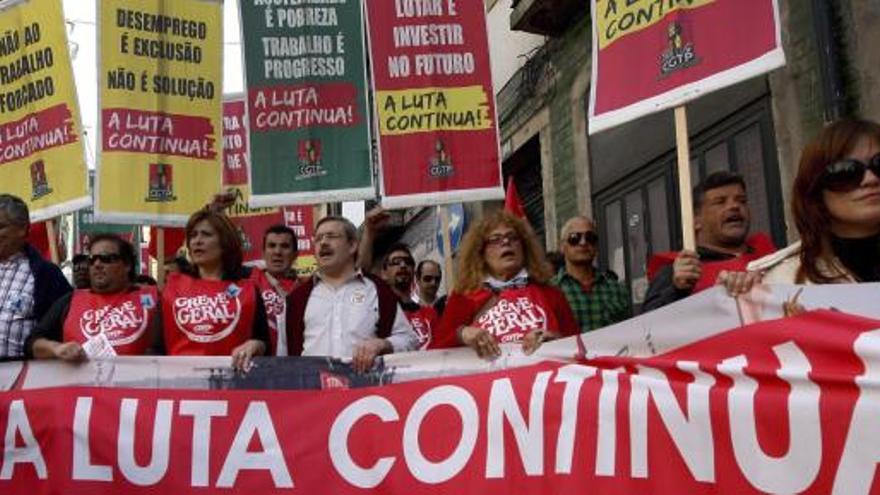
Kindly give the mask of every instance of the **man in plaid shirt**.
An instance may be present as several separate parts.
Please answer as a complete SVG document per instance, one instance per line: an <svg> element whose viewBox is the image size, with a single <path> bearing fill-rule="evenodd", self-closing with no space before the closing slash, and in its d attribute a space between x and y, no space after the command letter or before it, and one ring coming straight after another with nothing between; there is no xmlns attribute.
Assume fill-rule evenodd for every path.
<svg viewBox="0 0 880 495"><path fill-rule="evenodd" d="M7 359L18 359L24 356L23 345L37 321L46 313L51 304L62 296L71 291L71 287L58 267L44 260L34 248L27 244L27 237L30 225L28 206L19 198L9 194L0 194L0 361Z"/></svg>
<svg viewBox="0 0 880 495"><path fill-rule="evenodd" d="M627 319L632 315L629 294L625 286L617 281L617 277L611 272L598 272L593 265L597 252L598 239L593 222L586 217L578 216L568 220L562 228L561 237L561 249L566 263L551 282L563 291L579 325L582 333L609 325Z"/></svg>

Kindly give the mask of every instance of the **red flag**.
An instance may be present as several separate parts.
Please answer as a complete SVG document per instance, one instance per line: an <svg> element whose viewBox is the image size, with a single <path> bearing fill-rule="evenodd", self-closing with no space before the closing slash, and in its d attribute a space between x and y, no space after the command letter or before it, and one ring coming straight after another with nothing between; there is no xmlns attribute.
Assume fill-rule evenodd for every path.
<svg viewBox="0 0 880 495"><path fill-rule="evenodd" d="M165 261L167 262L174 259L179 248L183 246L185 242L185 228L174 228L164 227L164 247ZM157 227L150 227L149 255L155 259L158 259L158 249L157 245L158 237Z"/></svg>
<svg viewBox="0 0 880 495"><path fill-rule="evenodd" d="M526 219L526 214L516 188L513 176L509 176L505 198L504 209L519 218Z"/></svg>

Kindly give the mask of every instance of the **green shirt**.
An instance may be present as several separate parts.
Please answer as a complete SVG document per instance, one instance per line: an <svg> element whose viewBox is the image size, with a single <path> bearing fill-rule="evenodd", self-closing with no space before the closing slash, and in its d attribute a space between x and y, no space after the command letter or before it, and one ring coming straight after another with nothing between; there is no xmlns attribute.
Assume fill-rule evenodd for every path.
<svg viewBox="0 0 880 495"><path fill-rule="evenodd" d="M594 283L590 291L586 291L580 282L566 272L563 267L550 282L560 288L564 294L580 327L582 333L593 330L625 320L631 316L631 310L629 294L625 285L617 281L608 273L597 273Z"/></svg>

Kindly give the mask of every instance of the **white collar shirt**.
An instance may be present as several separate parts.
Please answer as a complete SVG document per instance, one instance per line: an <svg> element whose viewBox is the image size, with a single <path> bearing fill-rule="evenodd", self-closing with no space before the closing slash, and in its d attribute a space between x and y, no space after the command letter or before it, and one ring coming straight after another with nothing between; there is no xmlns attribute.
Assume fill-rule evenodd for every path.
<svg viewBox="0 0 880 495"><path fill-rule="evenodd" d="M339 358L352 358L354 349L359 343L376 337L376 331L379 318L379 295L375 284L358 271L340 286L335 287L323 282L319 276L315 276L315 284L307 303L304 318L304 340L302 356L329 356ZM403 352L417 349L419 344L418 337L398 304L391 333L387 339L391 344L394 352Z"/></svg>
<svg viewBox="0 0 880 495"><path fill-rule="evenodd" d="M23 357L23 346L26 339L30 334L35 324L33 312L34 306L34 300L35 280L26 256L19 254L0 262L0 357Z"/></svg>

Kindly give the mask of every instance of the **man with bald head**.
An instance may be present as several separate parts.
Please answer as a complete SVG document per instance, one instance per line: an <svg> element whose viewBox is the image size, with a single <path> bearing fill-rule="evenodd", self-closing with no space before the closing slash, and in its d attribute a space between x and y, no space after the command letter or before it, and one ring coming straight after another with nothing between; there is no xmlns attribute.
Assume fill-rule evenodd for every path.
<svg viewBox="0 0 880 495"><path fill-rule="evenodd" d="M625 286L617 280L617 276L611 272L600 272L594 267L599 239L592 220L583 216L576 216L566 222L561 231L560 247L564 260L564 266L551 281L563 291L580 327L582 333L613 324L631 317L630 296Z"/></svg>

